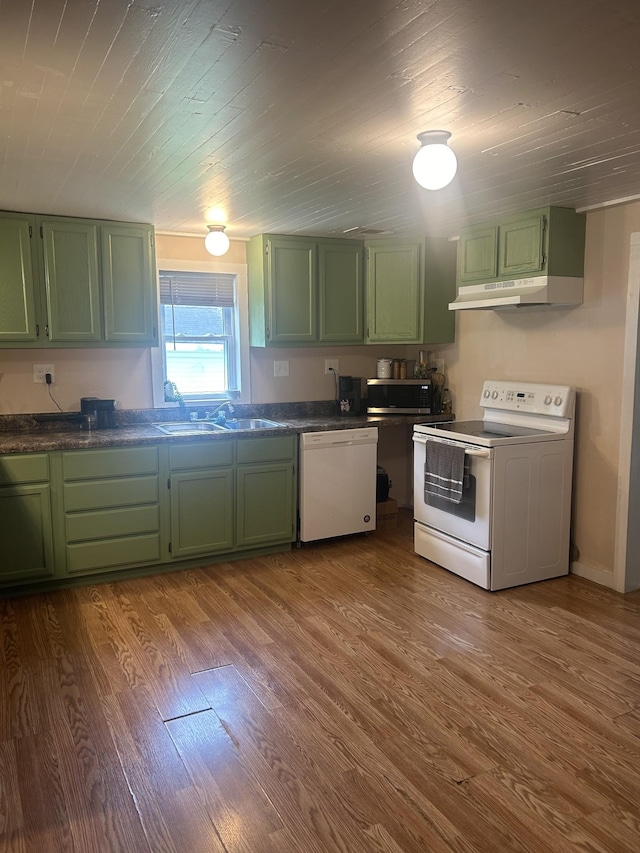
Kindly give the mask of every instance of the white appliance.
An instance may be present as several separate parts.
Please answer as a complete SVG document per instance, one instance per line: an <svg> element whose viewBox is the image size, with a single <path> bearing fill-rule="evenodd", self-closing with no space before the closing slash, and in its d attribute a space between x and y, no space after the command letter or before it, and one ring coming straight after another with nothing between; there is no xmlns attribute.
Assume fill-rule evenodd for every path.
<svg viewBox="0 0 640 853"><path fill-rule="evenodd" d="M480 309L503 310L530 306L553 305L565 306L583 304L583 278L554 276L538 276L529 278L494 282L478 285L468 285L461 288L455 301L448 304L449 310Z"/></svg>
<svg viewBox="0 0 640 853"><path fill-rule="evenodd" d="M378 429L374 427L303 433L300 440L300 466L299 499L300 511L298 540L303 542L375 530L376 522L376 494Z"/></svg>
<svg viewBox="0 0 640 853"><path fill-rule="evenodd" d="M575 389L565 386L503 381L485 381L479 405L483 407L483 420L419 425L414 426L414 548L416 553L488 590L497 590L568 574L575 401ZM428 494L425 488L426 442L438 442L464 447L465 457L462 500L458 503Z"/></svg>

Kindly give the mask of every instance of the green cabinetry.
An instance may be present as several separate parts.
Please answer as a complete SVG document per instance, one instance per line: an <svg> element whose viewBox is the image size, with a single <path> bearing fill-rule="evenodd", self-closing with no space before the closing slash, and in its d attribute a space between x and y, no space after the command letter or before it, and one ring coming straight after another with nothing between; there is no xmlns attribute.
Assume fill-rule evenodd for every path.
<svg viewBox="0 0 640 853"><path fill-rule="evenodd" d="M157 329L152 226L21 214L0 213L0 346L23 347L138 345L157 345Z"/></svg>
<svg viewBox="0 0 640 853"><path fill-rule="evenodd" d="M34 259L32 237L35 227L35 218L18 214L0 213L0 346L5 342L18 342L28 345L34 345L38 336L36 310L36 277L37 263Z"/></svg>
<svg viewBox="0 0 640 853"><path fill-rule="evenodd" d="M582 277L584 268L585 226L585 216L567 208L546 207L480 226L466 229L461 233L458 248L458 282L460 286L480 284L542 275L574 277Z"/></svg>
<svg viewBox="0 0 640 853"><path fill-rule="evenodd" d="M49 480L49 462L47 454L27 454L0 457L0 586L45 580L54 576L54 558L52 528L51 498Z"/></svg>
<svg viewBox="0 0 640 853"><path fill-rule="evenodd" d="M161 569L183 560L238 554L254 549L288 548L296 535L296 479L297 435L225 437L147 445L0 456L0 588L38 582L77 582L80 578L122 572Z"/></svg>
<svg viewBox="0 0 640 853"><path fill-rule="evenodd" d="M101 260L104 306L104 340L111 343L124 344L157 344L157 315L154 253L153 248L153 230L151 226L128 224L104 223L100 225L101 245Z"/></svg>
<svg viewBox="0 0 640 853"><path fill-rule="evenodd" d="M313 346L331 344L412 344L453 342L455 335L455 316L448 311L448 303L455 298L456 274L455 246L447 240L378 240L369 242L261 235L250 240L248 251L249 283L250 339L251 346Z"/></svg>
<svg viewBox="0 0 640 853"><path fill-rule="evenodd" d="M237 448L236 543L238 549L293 541L296 535L295 522L295 470L296 436L275 436L273 437L240 439Z"/></svg>
<svg viewBox="0 0 640 853"><path fill-rule="evenodd" d="M448 302L455 298L455 247L449 241L429 238L425 240L383 240L367 243L367 285L366 294L367 316L367 343L394 343L411 344L452 342L455 337L455 319L448 310Z"/></svg>
<svg viewBox="0 0 640 853"><path fill-rule="evenodd" d="M191 557L232 550L234 545L234 440L209 442L188 443L169 446L171 525L171 555L174 559Z"/></svg>
<svg viewBox="0 0 640 853"><path fill-rule="evenodd" d="M175 444L169 447L171 522L171 557L180 559L290 542L295 539L295 470L296 436L273 436Z"/></svg>
<svg viewBox="0 0 640 853"><path fill-rule="evenodd" d="M81 342L88 343L102 341L102 331L99 278L98 227L96 223L60 218L45 218L40 221L41 236L44 252L44 267L46 310L43 338L55 343Z"/></svg>
<svg viewBox="0 0 640 853"><path fill-rule="evenodd" d="M160 505L158 448L154 446L142 447L116 448L64 452L61 457L62 497L63 516L60 536L65 548L65 568L68 575L88 574L159 562L161 557L160 542Z"/></svg>
<svg viewBox="0 0 640 853"><path fill-rule="evenodd" d="M318 239L272 235L261 235L251 239L248 247L250 339L251 346L317 345L327 343L363 343L363 276L362 267L363 243L359 241Z"/></svg>

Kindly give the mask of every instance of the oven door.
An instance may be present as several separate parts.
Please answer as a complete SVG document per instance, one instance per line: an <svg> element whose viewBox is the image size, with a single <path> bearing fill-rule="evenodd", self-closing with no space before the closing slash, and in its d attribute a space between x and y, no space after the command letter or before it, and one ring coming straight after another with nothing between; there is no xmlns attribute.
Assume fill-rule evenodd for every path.
<svg viewBox="0 0 640 853"><path fill-rule="evenodd" d="M416 521L489 552L491 545L491 487L493 456L493 449L460 442L414 433L414 517ZM462 500L459 504L437 497L425 494L425 465L427 440L450 444L463 444L465 448L465 474Z"/></svg>

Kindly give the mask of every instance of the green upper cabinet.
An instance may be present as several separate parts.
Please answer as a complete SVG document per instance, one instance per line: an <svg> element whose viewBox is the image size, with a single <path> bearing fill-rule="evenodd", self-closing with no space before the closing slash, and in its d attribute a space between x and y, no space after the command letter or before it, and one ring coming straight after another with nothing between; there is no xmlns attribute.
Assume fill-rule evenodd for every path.
<svg viewBox="0 0 640 853"><path fill-rule="evenodd" d="M455 319L448 310L448 304L455 296L455 246L445 239L429 238L425 240L395 240L373 241L367 244L367 343L451 343L455 337Z"/></svg>
<svg viewBox="0 0 640 853"><path fill-rule="evenodd" d="M35 217L18 214L0 213L0 343L7 341L18 341L33 345L37 339L36 298L36 281L34 273L34 263L32 239L35 228Z"/></svg>
<svg viewBox="0 0 640 853"><path fill-rule="evenodd" d="M461 233L458 248L458 281L460 285L480 284L543 275L574 277L582 277L584 268L585 226L585 216L567 208L547 207L504 219L487 225L466 229Z"/></svg>
<svg viewBox="0 0 640 853"><path fill-rule="evenodd" d="M362 269L362 241L314 239L294 236L261 235L250 240L248 251L249 283L250 339L251 346L319 345L325 343L363 343L362 301L363 286Z"/></svg>
<svg viewBox="0 0 640 853"><path fill-rule="evenodd" d="M117 223L56 217L0 213L0 347L23 347L157 345L156 290L152 226L129 223Z"/></svg>
<svg viewBox="0 0 640 853"><path fill-rule="evenodd" d="M111 342L134 344L157 344L157 316L154 260L153 251L153 227L144 225L121 225L108 223L101 225L102 275L104 294L104 340Z"/></svg>
<svg viewBox="0 0 640 853"><path fill-rule="evenodd" d="M39 221L44 249L44 264L46 303L48 321L44 334L53 342L99 342L102 338L102 331L98 263L98 227L96 223L58 218L44 218Z"/></svg>
<svg viewBox="0 0 640 853"><path fill-rule="evenodd" d="M267 306L267 336L272 344L285 345L292 343L305 343L314 342L317 338L317 250L315 242L306 240L298 241L282 238L270 238L267 242L267 278L269 285L269 296Z"/></svg>
<svg viewBox="0 0 640 853"><path fill-rule="evenodd" d="M367 244L367 343L422 343L423 295L422 276L423 252L421 241L384 240Z"/></svg>
<svg viewBox="0 0 640 853"><path fill-rule="evenodd" d="M458 256L458 274L460 283L474 283L480 280L491 279L497 275L497 255L498 227L476 229L463 233L460 237Z"/></svg>
<svg viewBox="0 0 640 853"><path fill-rule="evenodd" d="M358 241L335 241L318 243L319 278L319 341L323 343L362 343L364 338L363 329L364 314L363 307L363 244Z"/></svg>

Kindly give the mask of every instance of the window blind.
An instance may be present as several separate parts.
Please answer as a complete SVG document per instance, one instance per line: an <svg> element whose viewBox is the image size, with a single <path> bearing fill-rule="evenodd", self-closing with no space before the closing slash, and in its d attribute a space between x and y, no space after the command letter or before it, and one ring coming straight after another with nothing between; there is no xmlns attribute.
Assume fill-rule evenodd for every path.
<svg viewBox="0 0 640 853"><path fill-rule="evenodd" d="M159 270L160 298L161 304L176 305L233 308L235 304L235 276L228 274L219 274L199 272L173 272Z"/></svg>

